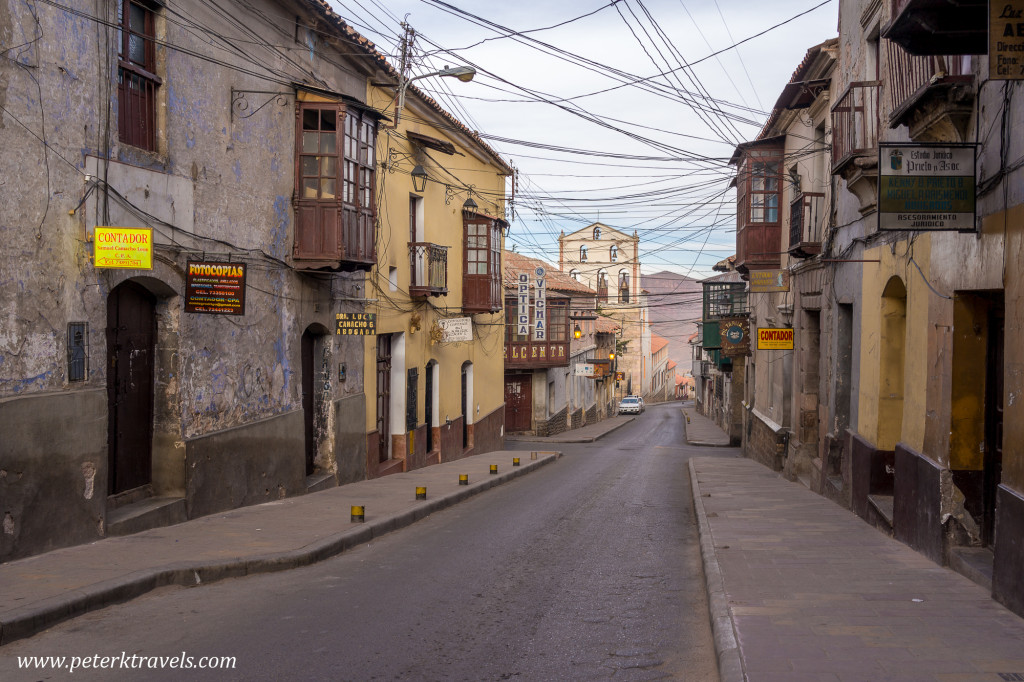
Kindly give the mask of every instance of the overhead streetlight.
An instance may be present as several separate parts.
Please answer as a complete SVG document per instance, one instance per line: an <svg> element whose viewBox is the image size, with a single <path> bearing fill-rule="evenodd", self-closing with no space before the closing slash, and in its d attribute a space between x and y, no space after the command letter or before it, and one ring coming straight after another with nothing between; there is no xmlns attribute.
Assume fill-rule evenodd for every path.
<svg viewBox="0 0 1024 682"><path fill-rule="evenodd" d="M428 175L422 165L417 164L411 173L414 187L414 191L421 193L425 191L425 187L428 179Z"/></svg>
<svg viewBox="0 0 1024 682"><path fill-rule="evenodd" d="M458 66L454 67L446 67L440 70L412 77L407 79L402 75L399 86L398 102L396 108L394 128L398 126L402 110L404 106L405 94L410 83L417 80L434 76L449 77L455 78L462 82L468 82L472 80L476 73L476 69L469 66Z"/></svg>

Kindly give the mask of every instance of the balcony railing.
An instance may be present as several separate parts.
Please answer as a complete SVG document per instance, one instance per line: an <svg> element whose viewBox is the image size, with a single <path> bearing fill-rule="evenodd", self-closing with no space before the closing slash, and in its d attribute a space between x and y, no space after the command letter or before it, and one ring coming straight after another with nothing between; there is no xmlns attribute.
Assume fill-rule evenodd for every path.
<svg viewBox="0 0 1024 682"><path fill-rule="evenodd" d="M988 0L891 0L891 21L882 32L882 37L899 43L910 52L918 55L953 54L985 54L988 49Z"/></svg>
<svg viewBox="0 0 1024 682"><path fill-rule="evenodd" d="M879 81L852 82L832 109L833 140L832 147L832 163L833 173L839 173L855 156L877 156L878 130L878 105Z"/></svg>
<svg viewBox="0 0 1024 682"><path fill-rule="evenodd" d="M826 216L825 197L824 193L814 193L809 192L798 194L791 204L790 215L790 233L789 250L792 255L803 258L809 257L820 253L823 228Z"/></svg>
<svg viewBox="0 0 1024 682"><path fill-rule="evenodd" d="M447 283L447 252L449 247L429 243L417 242L409 244L411 272L410 295L415 297L432 296L441 296L448 294Z"/></svg>
<svg viewBox="0 0 1024 682"><path fill-rule="evenodd" d="M907 114L930 89L948 87L960 84L969 85L974 81L969 68L965 67L965 57L958 55L947 55L917 56L909 53L898 44L892 41L886 41L889 67L889 86L892 94L893 110L889 117L889 126L894 127L899 125Z"/></svg>

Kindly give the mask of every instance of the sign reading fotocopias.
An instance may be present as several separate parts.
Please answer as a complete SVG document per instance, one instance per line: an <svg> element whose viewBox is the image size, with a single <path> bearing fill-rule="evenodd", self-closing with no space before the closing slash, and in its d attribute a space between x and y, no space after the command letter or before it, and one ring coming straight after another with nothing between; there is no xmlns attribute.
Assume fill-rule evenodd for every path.
<svg viewBox="0 0 1024 682"><path fill-rule="evenodd" d="M152 269L153 241L151 228L136 228L97 226L94 231L93 239L94 245L94 267L101 268Z"/></svg>
<svg viewBox="0 0 1024 682"><path fill-rule="evenodd" d="M791 328L757 328L757 350L793 350L794 346L794 330Z"/></svg>
<svg viewBox="0 0 1024 682"><path fill-rule="evenodd" d="M241 263L205 262L187 261L185 303L184 310L189 313L234 315L245 315L246 264Z"/></svg>
<svg viewBox="0 0 1024 682"><path fill-rule="evenodd" d="M878 200L879 230L924 231L954 231L967 232L975 230L975 145L910 145L880 144Z"/></svg>

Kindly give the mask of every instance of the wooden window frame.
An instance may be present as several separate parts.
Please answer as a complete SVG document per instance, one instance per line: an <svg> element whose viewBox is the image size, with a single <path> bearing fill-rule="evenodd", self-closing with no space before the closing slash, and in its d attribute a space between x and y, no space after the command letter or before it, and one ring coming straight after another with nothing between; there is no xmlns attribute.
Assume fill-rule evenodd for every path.
<svg viewBox="0 0 1024 682"><path fill-rule="evenodd" d="M158 151L156 130L157 120L157 91L162 81L156 74L156 13L159 8L156 4L139 0L118 0L117 10L118 56L117 82L118 86L118 138L123 143L152 152ZM135 26L132 20L132 8L141 10L142 27ZM133 38L140 39L142 48L142 55L132 55Z"/></svg>
<svg viewBox="0 0 1024 682"><path fill-rule="evenodd" d="M501 278L501 225L498 220L485 216L464 211L463 252L463 311L468 312L497 312L502 309L503 289ZM476 241L471 242L471 237L475 239L484 237L483 243ZM483 235L475 232L482 227ZM479 272L483 263L485 272Z"/></svg>

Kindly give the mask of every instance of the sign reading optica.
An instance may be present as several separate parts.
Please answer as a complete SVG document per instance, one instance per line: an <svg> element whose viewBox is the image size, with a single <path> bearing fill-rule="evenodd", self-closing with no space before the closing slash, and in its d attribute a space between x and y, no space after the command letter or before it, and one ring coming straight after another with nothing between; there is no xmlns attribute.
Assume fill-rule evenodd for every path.
<svg viewBox="0 0 1024 682"><path fill-rule="evenodd" d="M94 267L101 268L152 269L153 242L151 228L136 228L97 226L94 231Z"/></svg>
<svg viewBox="0 0 1024 682"><path fill-rule="evenodd" d="M794 346L794 329L790 328L757 328L757 350L793 350Z"/></svg>
<svg viewBox="0 0 1024 682"><path fill-rule="evenodd" d="M374 335L376 332L376 313L338 313L336 316L336 335Z"/></svg>
<svg viewBox="0 0 1024 682"><path fill-rule="evenodd" d="M207 314L245 315L246 264L242 263L232 263L188 261L186 275L185 312Z"/></svg>
<svg viewBox="0 0 1024 682"><path fill-rule="evenodd" d="M954 231L969 232L975 230L975 145L908 145L880 144L878 199L879 230L924 231Z"/></svg>

